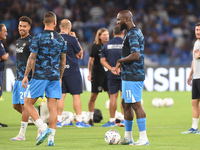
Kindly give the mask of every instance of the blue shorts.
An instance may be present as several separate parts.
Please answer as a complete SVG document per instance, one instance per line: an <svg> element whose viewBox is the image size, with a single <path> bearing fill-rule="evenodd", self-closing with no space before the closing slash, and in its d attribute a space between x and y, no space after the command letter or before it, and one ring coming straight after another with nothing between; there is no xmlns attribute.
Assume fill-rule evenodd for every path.
<svg viewBox="0 0 200 150"><path fill-rule="evenodd" d="M2 95L3 85L3 71L0 71L0 97Z"/></svg>
<svg viewBox="0 0 200 150"><path fill-rule="evenodd" d="M143 85L144 81L123 81L122 79L122 99L124 99L124 102L127 103L131 103L140 102L142 97Z"/></svg>
<svg viewBox="0 0 200 150"><path fill-rule="evenodd" d="M109 77L108 82L108 86L109 94L115 94L116 93L120 90L121 92L122 88L122 80L120 79L110 79Z"/></svg>
<svg viewBox="0 0 200 150"><path fill-rule="evenodd" d="M16 79L13 89L13 93L12 100L13 104L24 104L25 93L27 88L25 90L22 86L22 81L17 81Z"/></svg>
<svg viewBox="0 0 200 150"><path fill-rule="evenodd" d="M71 93L69 94L74 95L81 94L83 91L81 74L80 73L76 73L78 74L75 74L71 76L63 76L62 81L62 92L63 94L67 93Z"/></svg>
<svg viewBox="0 0 200 150"><path fill-rule="evenodd" d="M61 99L62 95L60 81L58 80L51 81L49 80L43 80L31 79L31 80L28 84L28 86L25 97L32 98L36 98L41 97L42 99L45 91L45 97L50 98L52 98Z"/></svg>

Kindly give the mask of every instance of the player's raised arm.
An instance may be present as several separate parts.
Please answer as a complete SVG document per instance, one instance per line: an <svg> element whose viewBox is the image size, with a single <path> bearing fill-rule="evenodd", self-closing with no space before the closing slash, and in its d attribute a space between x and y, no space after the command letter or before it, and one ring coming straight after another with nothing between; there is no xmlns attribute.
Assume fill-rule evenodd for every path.
<svg viewBox="0 0 200 150"><path fill-rule="evenodd" d="M81 52L80 50L78 54L76 54L76 56L77 58L82 59L83 57L83 51L82 47L78 41L79 48L80 46Z"/></svg>
<svg viewBox="0 0 200 150"><path fill-rule="evenodd" d="M200 53L198 49L194 50L194 55L195 59L199 59L200 57Z"/></svg>

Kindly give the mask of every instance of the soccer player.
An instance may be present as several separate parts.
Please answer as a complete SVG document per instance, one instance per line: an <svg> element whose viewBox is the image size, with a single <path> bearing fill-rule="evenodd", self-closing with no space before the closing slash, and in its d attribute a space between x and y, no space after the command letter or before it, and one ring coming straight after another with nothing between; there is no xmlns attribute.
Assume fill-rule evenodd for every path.
<svg viewBox="0 0 200 150"><path fill-rule="evenodd" d="M114 38L106 43L103 47L101 51L101 56L100 61L102 65L108 69L107 77L108 79L108 88L110 96L110 104L109 108L110 114L110 120L105 124L101 126L103 127L109 127L116 126L115 119L115 113L117 109L117 103L118 93L119 89L121 91L121 76L117 74L116 69L115 71L115 66L119 58L120 59L121 57L122 45L124 34L124 32L120 30L119 25L115 26L113 32ZM124 127L124 120L122 119L119 125L119 126ZM123 117L124 119L124 113L122 105L121 104L121 109ZM120 93L121 96L121 92Z"/></svg>
<svg viewBox="0 0 200 150"><path fill-rule="evenodd" d="M28 75L33 67L35 68L33 77L30 82L27 89L25 98L25 102L24 106L26 110L34 121L34 122L37 127L41 132L40 136L35 145L41 144L49 135L47 146L54 146L54 136L56 131L57 119L57 99L61 99L62 94L61 93L61 80L63 75L64 69L66 62L66 54L67 48L65 44L64 40L54 29L57 23L56 15L53 12L49 11L45 13L43 22L45 27L43 32L36 34L33 39L30 48L31 53L28 59L25 73L22 82L22 86L26 89L28 82ZM35 102L37 101L38 97L43 97L44 91L47 98L47 103L50 115L49 116L49 129L46 125L41 119L38 114L34 106Z"/></svg>
<svg viewBox="0 0 200 150"><path fill-rule="evenodd" d="M23 16L19 18L18 32L19 31L21 37L16 41L16 52L17 64L16 62L17 68L16 67L17 73L17 75L15 83L13 89L13 108L17 110L18 112L22 114L21 125L20 130L17 136L13 138L9 139L12 140L25 140L25 134L28 123L29 116L28 112L24 109L24 96L26 91L27 90L22 87L22 80L24 76L27 61L30 54L30 50L29 52L31 41L32 41L32 37L29 33L29 32L31 28L32 21L29 17L25 16ZM28 80L30 81L32 75L31 72L28 76Z"/></svg>
<svg viewBox="0 0 200 150"><path fill-rule="evenodd" d="M92 88L91 91L91 95L88 103L89 117L90 118L89 123L92 126L94 126L93 119L95 102L99 92L102 92L102 90L107 91L108 91L107 80L107 69L106 71L100 62L100 58L101 50L104 44L109 41L109 34L107 29L105 28L100 28L97 32L95 38L94 44L91 46L90 51L90 55L88 65L89 74L88 76L88 80L91 81Z"/></svg>
<svg viewBox="0 0 200 150"><path fill-rule="evenodd" d="M195 26L195 34L197 39L195 43L194 42L193 53L193 60L191 64L191 70L189 76L187 80L187 84L191 86L192 86L192 114L193 112L192 125L190 130L182 132L182 134L200 134L199 129L198 131L198 126L200 111L199 105L200 97L200 68L199 70L200 62L200 22L198 22ZM193 79L192 77L193 75ZM192 80L192 84L191 82Z"/></svg>
<svg viewBox="0 0 200 150"><path fill-rule="evenodd" d="M80 97L81 92L82 94L82 80L78 63L78 58L82 59L83 57L83 52L82 48L77 40L75 33L71 31L71 26L72 28L71 22L67 19L63 19L60 24L60 33L61 35L64 39L68 50L66 54L66 62L65 69L62 80L62 99L58 100L57 103L57 108L58 118L57 127L62 127L61 121L62 119L62 113L64 106L64 100L66 96L66 93L70 93L73 97L73 105L76 115L76 122L75 126L79 128L86 127L92 127L89 125L85 124L82 120L82 114L81 116L82 111L82 107ZM71 123L67 125L73 125L73 123Z"/></svg>
<svg viewBox="0 0 200 150"><path fill-rule="evenodd" d="M116 65L116 71L119 73L121 70L122 78L122 103L124 110L125 133L124 138L119 142L123 145L129 144L133 146L132 129L134 113L133 110L134 110L136 115L138 128L139 128L139 139L133 145L149 145L149 141L147 137L146 130L146 115L144 110L141 104L141 100L143 87L143 83L145 78L144 65L144 37L140 29L135 26L132 19L133 17L131 12L127 10L123 10L117 14L117 24L119 25L121 30L127 29L127 33L123 43L121 59L119 59Z"/></svg>
<svg viewBox="0 0 200 150"><path fill-rule="evenodd" d="M5 25L4 24L0 24L0 101L4 100L3 99L2 97L3 83L3 74L5 66L5 61L8 60L9 56L9 55L5 50L2 40L6 39L7 33L7 29ZM8 127L7 124L0 123L0 127Z"/></svg>

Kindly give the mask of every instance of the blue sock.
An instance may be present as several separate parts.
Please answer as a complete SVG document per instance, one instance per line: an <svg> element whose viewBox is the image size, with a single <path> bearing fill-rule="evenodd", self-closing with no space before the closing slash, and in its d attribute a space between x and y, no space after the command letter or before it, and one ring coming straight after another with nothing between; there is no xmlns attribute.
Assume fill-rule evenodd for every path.
<svg viewBox="0 0 200 150"><path fill-rule="evenodd" d="M133 121L134 120L131 121L124 119L125 127L125 131L132 131Z"/></svg>
<svg viewBox="0 0 200 150"><path fill-rule="evenodd" d="M146 129L146 118L141 118L137 119L137 124L140 132L143 131L147 130Z"/></svg>

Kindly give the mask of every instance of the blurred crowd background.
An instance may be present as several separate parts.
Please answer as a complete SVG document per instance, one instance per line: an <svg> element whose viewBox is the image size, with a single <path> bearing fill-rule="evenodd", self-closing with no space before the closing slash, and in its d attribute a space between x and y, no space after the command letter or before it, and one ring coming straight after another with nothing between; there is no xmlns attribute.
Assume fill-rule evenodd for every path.
<svg viewBox="0 0 200 150"><path fill-rule="evenodd" d="M78 62L83 66L87 66L89 57L89 49L93 42L96 32L99 28L104 27L108 29L110 34L110 38L112 38L112 31L117 22L116 17L119 11L127 9L133 13L133 18L135 25L142 30L145 37L145 65L156 66L161 65L165 66L180 65L191 65L192 55L191 51L195 41L194 26L200 19L200 0L0 0L0 22L5 24L8 30L8 36L5 42L6 49L10 55L7 65L15 65L16 60L15 45L16 40L19 38L18 27L18 20L21 16L25 15L29 17L33 20L31 35L34 35L43 30L43 14L48 11L53 11L57 16L59 25L60 20L66 18L70 20L73 26L72 31L75 31L79 41L83 47L84 53L84 58ZM58 25L55 31L59 31Z"/></svg>

